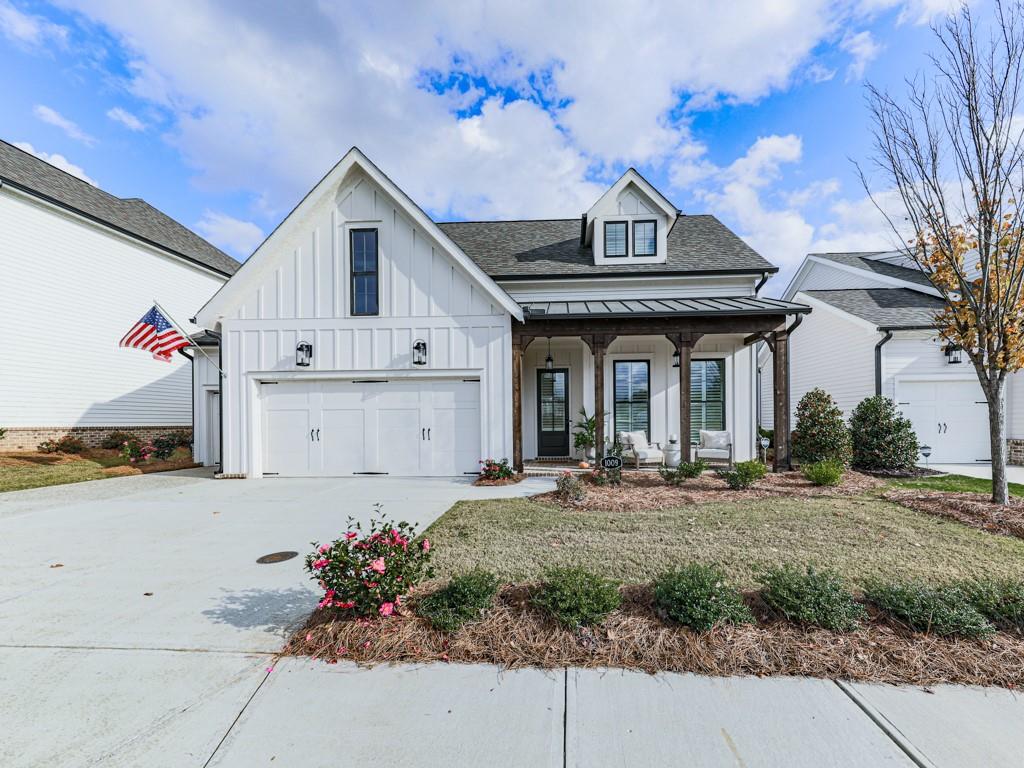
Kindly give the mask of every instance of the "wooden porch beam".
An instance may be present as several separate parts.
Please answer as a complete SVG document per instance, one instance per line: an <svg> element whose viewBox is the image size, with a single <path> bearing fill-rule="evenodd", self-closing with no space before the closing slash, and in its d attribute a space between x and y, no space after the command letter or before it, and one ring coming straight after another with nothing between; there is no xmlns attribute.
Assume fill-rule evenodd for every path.
<svg viewBox="0 0 1024 768"><path fill-rule="evenodd" d="M772 337L774 342L773 369L774 451L773 469L777 472L792 469L791 454L791 437L789 405L790 397L789 367L788 360L788 333L784 330L773 332Z"/></svg>
<svg viewBox="0 0 1024 768"><path fill-rule="evenodd" d="M690 436L692 427L692 400L691 383L692 349L700 338L700 334L666 334L667 339L672 342L679 356L679 389L680 439L681 457L683 461L687 462L691 461L692 449Z"/></svg>
<svg viewBox="0 0 1024 768"><path fill-rule="evenodd" d="M785 325L786 315L733 316L718 318L705 317L687 318L650 318L634 320L611 318L564 319L532 317L524 323L513 322L513 332L534 337L585 336L623 336L680 334L697 336L717 333L744 334L771 332Z"/></svg>

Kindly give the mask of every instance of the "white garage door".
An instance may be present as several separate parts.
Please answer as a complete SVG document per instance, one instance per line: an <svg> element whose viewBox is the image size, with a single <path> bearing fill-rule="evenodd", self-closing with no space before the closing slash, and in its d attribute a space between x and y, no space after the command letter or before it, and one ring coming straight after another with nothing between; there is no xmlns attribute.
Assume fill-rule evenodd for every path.
<svg viewBox="0 0 1024 768"><path fill-rule="evenodd" d="M978 382L970 380L930 380L926 381L897 381L898 406L913 424L919 443L932 446L931 463L969 463L991 460L988 427L988 413L985 398Z"/></svg>
<svg viewBox="0 0 1024 768"><path fill-rule="evenodd" d="M387 474L401 476L450 476L478 472L481 428L478 381L451 380L429 381L356 381L323 381L263 382L262 387L264 474L284 476L336 476L356 474Z"/></svg>

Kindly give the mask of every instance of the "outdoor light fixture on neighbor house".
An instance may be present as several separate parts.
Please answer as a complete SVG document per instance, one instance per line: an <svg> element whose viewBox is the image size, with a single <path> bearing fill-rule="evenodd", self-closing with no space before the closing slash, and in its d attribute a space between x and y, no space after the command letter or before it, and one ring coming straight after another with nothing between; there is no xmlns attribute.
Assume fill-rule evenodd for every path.
<svg viewBox="0 0 1024 768"><path fill-rule="evenodd" d="M427 345L425 341L421 339L417 339L413 345L413 365L422 366L427 364Z"/></svg>
<svg viewBox="0 0 1024 768"><path fill-rule="evenodd" d="M302 341L296 345L296 366L306 367L310 366L313 353L313 347L311 343Z"/></svg>
<svg viewBox="0 0 1024 768"><path fill-rule="evenodd" d="M944 348L944 352L947 358L947 364L962 364L962 347L954 344L949 344Z"/></svg>
<svg viewBox="0 0 1024 768"><path fill-rule="evenodd" d="M672 355L672 368L680 368L680 354L677 348Z"/></svg>

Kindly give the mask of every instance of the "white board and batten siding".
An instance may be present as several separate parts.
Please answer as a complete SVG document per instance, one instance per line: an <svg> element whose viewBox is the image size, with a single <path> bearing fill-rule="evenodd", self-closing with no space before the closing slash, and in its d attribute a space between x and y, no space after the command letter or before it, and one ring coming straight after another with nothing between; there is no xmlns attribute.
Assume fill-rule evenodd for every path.
<svg viewBox="0 0 1024 768"><path fill-rule="evenodd" d="M0 307L0 326L6 363L0 366L0 427L91 427L191 425L191 365L183 356L175 355L170 363L157 361L144 351L118 348L119 340L157 300L190 332L200 330L187 322L200 302L211 296L227 278L31 198L5 189L0 191L0 285L5 286Z"/></svg>
<svg viewBox="0 0 1024 768"><path fill-rule="evenodd" d="M308 379L319 410L325 381L421 381L427 390L439 382L473 381L479 392L479 433L474 450L482 455L506 456L511 454L511 316L397 202L372 180L355 171L326 193L301 215L286 221L271 252L264 253L252 274L243 275L247 292L221 325L227 382L225 387L224 472L259 477L264 471L266 419L262 402L272 385L260 382ZM353 316L350 292L350 230L377 228L379 316ZM296 367L295 348L302 340L313 344L312 364L307 368ZM413 343L420 338L427 343L427 365L413 366ZM330 472L344 474L339 466Z"/></svg>

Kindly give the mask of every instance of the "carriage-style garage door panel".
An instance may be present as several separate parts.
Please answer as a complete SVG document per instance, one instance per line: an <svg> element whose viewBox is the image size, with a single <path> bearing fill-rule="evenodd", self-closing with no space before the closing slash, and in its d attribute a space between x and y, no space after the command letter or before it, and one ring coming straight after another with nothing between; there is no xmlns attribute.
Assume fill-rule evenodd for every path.
<svg viewBox="0 0 1024 768"><path fill-rule="evenodd" d="M335 476L362 473L384 473L403 476L454 475L477 472L480 452L480 425L479 381L446 380L434 381L330 381L265 382L262 386L264 440L263 474L286 476Z"/></svg>
<svg viewBox="0 0 1024 768"><path fill-rule="evenodd" d="M898 407L912 423L920 444L931 446L930 463L961 463L991 460L991 453L988 431L988 415L984 395L977 380L938 380L901 380L897 382Z"/></svg>

